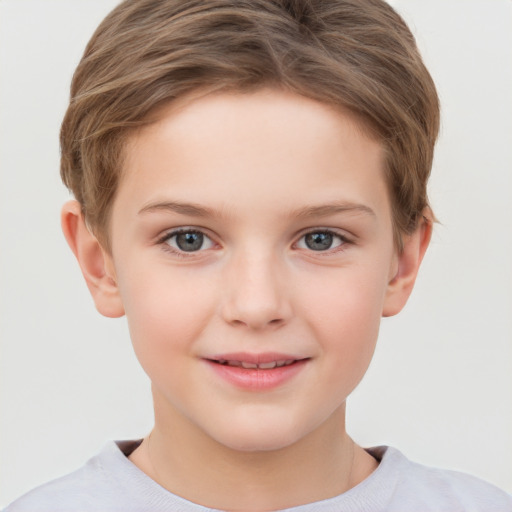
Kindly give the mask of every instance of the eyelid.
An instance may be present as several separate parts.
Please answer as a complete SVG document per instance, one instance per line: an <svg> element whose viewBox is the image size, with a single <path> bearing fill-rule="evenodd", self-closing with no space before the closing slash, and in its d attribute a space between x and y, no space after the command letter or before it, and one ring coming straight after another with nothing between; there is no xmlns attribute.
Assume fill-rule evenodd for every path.
<svg viewBox="0 0 512 512"><path fill-rule="evenodd" d="M166 231L156 239L156 244L161 245L163 249L179 257L196 257L210 248L187 252L173 247L166 243L169 239L181 233L193 232L200 233L211 242L213 247L220 245L210 233L208 229L196 226L180 226L175 228L171 228ZM293 245L293 248L296 248L300 240L309 234L316 233L329 233L340 239L342 243L335 247L322 251L315 251L306 247L299 249L308 251L317 255L328 255L343 250L347 245L351 245L355 243L353 236L347 234L346 231L342 231L331 227L316 227L306 229L298 233L295 238L296 240Z"/></svg>
<svg viewBox="0 0 512 512"><path fill-rule="evenodd" d="M169 229L156 239L156 244L162 246L163 250L171 253L179 257L196 257L211 248L219 245L214 239L214 238L206 229L195 226L181 226L179 227ZM166 242L170 239L182 233L199 233L203 235L205 239L207 239L211 242L212 246L205 249L200 249L196 251L184 251L172 246Z"/></svg>
<svg viewBox="0 0 512 512"><path fill-rule="evenodd" d="M324 251L315 251L306 247L300 249L306 250L315 254L322 255L332 254L334 252L340 251L344 249L346 245L354 244L354 239L350 236L343 232L334 228L320 227L310 228L299 233L297 240L294 244L295 247L303 238L309 234L318 233L328 233L340 239L343 242L334 248L330 248Z"/></svg>

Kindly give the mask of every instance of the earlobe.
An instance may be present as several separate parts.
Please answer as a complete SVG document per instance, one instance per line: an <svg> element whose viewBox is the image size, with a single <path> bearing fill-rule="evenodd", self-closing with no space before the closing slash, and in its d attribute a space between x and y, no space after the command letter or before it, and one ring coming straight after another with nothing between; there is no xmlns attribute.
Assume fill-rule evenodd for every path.
<svg viewBox="0 0 512 512"><path fill-rule="evenodd" d="M397 255L397 261L396 272L389 282L382 312L382 317L387 317L395 315L400 312L405 305L412 291L418 272L420 265L430 241L432 233L432 215L429 207L425 212L417 228L412 234L404 236L403 251Z"/></svg>
<svg viewBox="0 0 512 512"><path fill-rule="evenodd" d="M97 310L104 316L115 318L124 315L124 310L116 280L111 256L105 251L97 239L90 231L86 224L80 205L75 199L68 202L62 207L61 220L62 229L66 239L80 266L87 285L95 303Z"/></svg>

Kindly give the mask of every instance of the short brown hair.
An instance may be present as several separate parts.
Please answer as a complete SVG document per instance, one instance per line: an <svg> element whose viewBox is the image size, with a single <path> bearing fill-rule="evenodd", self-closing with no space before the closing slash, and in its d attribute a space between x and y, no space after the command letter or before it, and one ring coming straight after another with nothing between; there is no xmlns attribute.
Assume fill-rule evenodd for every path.
<svg viewBox="0 0 512 512"><path fill-rule="evenodd" d="M401 234L413 232L428 202L426 188L439 126L439 104L434 84L418 52L414 38L404 21L388 4L381 0L125 0L108 15L91 38L72 80L70 104L63 121L61 132L61 177L82 206L86 220L103 243L108 247L108 219L120 177L124 143L132 130L148 122L148 115L160 106L198 90L247 92L263 87L278 87L326 103L342 107L354 113L382 142L386 157L386 176L391 198L396 241L400 244Z"/></svg>

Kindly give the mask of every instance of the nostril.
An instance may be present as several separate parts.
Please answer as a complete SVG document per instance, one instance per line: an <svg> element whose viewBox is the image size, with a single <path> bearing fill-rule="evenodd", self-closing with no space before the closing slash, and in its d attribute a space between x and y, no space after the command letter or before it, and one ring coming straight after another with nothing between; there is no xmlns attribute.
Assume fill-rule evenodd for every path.
<svg viewBox="0 0 512 512"><path fill-rule="evenodd" d="M284 319L277 318L269 320L268 322L260 321L257 326L256 323L257 322L245 321L238 319L234 319L229 322L232 326L246 326L254 328L262 328L266 325L267 326L278 326L284 323Z"/></svg>

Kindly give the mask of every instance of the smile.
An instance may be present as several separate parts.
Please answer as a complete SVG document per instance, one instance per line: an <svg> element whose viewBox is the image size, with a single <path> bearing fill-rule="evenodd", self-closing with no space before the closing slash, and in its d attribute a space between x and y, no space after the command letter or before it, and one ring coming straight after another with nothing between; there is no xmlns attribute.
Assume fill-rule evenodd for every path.
<svg viewBox="0 0 512 512"><path fill-rule="evenodd" d="M302 372L311 358L299 358L281 354L262 354L258 355L242 354L227 354L204 359L204 360L220 380L232 386L248 391L268 391L283 385Z"/></svg>
<svg viewBox="0 0 512 512"><path fill-rule="evenodd" d="M253 369L268 370L273 369L277 367L289 366L297 361L296 359L290 359L273 361L262 363L256 363L247 361L231 360L219 359L221 360L214 360L213 362L223 365L242 368L247 369Z"/></svg>

